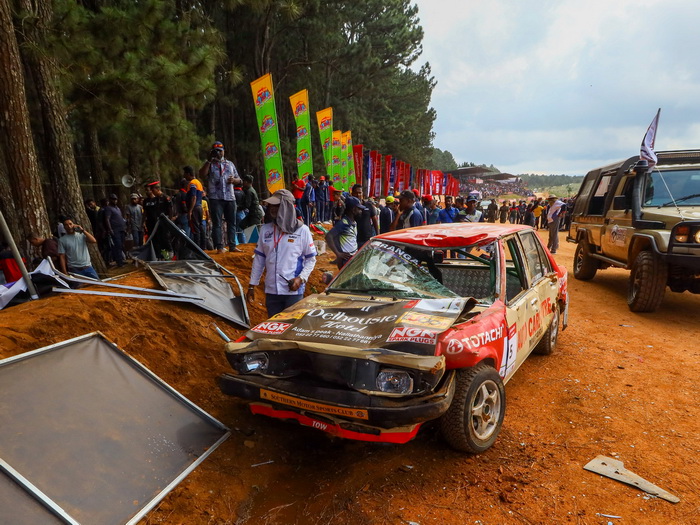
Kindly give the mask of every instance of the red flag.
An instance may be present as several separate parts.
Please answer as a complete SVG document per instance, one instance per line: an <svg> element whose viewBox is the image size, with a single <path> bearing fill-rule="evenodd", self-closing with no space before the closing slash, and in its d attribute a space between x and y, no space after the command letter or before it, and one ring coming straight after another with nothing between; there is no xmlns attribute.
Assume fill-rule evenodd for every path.
<svg viewBox="0 0 700 525"><path fill-rule="evenodd" d="M657 130L660 113L660 108L659 108L646 133L641 144L640 155L640 159L644 159L648 161L650 170L657 162L657 157L654 150L656 132Z"/></svg>
<svg viewBox="0 0 700 525"><path fill-rule="evenodd" d="M363 147L362 143L357 145L353 145L353 158L355 170L355 182L364 185L363 160Z"/></svg>

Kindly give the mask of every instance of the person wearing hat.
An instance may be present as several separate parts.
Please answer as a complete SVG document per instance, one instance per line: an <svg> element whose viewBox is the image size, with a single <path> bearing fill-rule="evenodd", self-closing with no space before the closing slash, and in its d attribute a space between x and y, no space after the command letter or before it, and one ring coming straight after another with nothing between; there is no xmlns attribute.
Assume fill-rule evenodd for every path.
<svg viewBox="0 0 700 525"><path fill-rule="evenodd" d="M143 209L139 201L140 197L138 193L131 193L130 198L130 203L126 206L125 213L125 218L127 222L127 231L131 234L133 242L133 247L140 247L143 243Z"/></svg>
<svg viewBox="0 0 700 525"><path fill-rule="evenodd" d="M549 249L552 254L556 254L559 244L559 240L558 235L562 212L564 206L564 202L560 200L557 196L552 194L548 198L549 208L547 214L547 227L549 232L547 248Z"/></svg>
<svg viewBox="0 0 700 525"><path fill-rule="evenodd" d="M106 206L104 216L104 224L111 248L110 253L111 260L115 262L118 268L124 266L124 251L123 251L126 232L126 222L118 205L118 198L116 194L111 194L109 198L109 204Z"/></svg>
<svg viewBox="0 0 700 525"><path fill-rule="evenodd" d="M357 220L367 208L362 203L357 197L351 196L345 198L345 207L343 216L338 220L330 231L326 234L325 238L328 247L336 256L336 263L339 269L343 267L348 260L358 251L357 228Z"/></svg>
<svg viewBox="0 0 700 525"><path fill-rule="evenodd" d="M480 222L484 222L484 215L482 211L476 209L477 203L476 197L470 196L467 199L466 206L460 214L461 222L471 222L475 223Z"/></svg>
<svg viewBox="0 0 700 525"><path fill-rule="evenodd" d="M268 316L273 316L299 301L303 298L306 283L315 265L317 254L309 227L296 217L293 194L285 188L277 191L263 201L267 206L266 223L261 227L250 276L250 281L246 297L249 303L254 299L255 287L259 285L263 272L265 273L264 285L266 297L266 305Z"/></svg>
<svg viewBox="0 0 700 525"><path fill-rule="evenodd" d="M380 233L386 233L391 231L391 225L394 220L398 203L392 195L388 195L385 199L385 206L380 206L379 219L379 225Z"/></svg>
<svg viewBox="0 0 700 525"><path fill-rule="evenodd" d="M151 241L157 259L162 260L164 251L170 251L170 243L165 228L160 228L156 229L156 225L161 214L164 214L167 218L171 217L173 212L171 199L161 191L160 181L153 181L147 185L147 191L152 195L144 200L144 221L148 235L148 240Z"/></svg>
<svg viewBox="0 0 700 525"><path fill-rule="evenodd" d="M316 186L317 221L324 222L329 220L328 214L329 212L329 188L325 176L320 176Z"/></svg>
<svg viewBox="0 0 700 525"><path fill-rule="evenodd" d="M422 197L423 202L426 212L426 220L428 225L438 224L440 221L439 216L441 210L437 207L437 202L432 195L427 194Z"/></svg>
<svg viewBox="0 0 700 525"><path fill-rule="evenodd" d="M199 171L199 179L207 178L207 193L212 221L212 236L217 253L225 253L222 230L222 222L226 220L227 237L229 251L240 251L236 246L237 213L234 187L241 185L241 180L234 164L224 156L224 145L218 141L212 145L209 159L205 161Z"/></svg>
<svg viewBox="0 0 700 525"><path fill-rule="evenodd" d="M402 229L419 226L423 225L423 217L420 211L415 206L415 194L410 190L403 190L399 196L399 204L396 216L391 227L392 231Z"/></svg>

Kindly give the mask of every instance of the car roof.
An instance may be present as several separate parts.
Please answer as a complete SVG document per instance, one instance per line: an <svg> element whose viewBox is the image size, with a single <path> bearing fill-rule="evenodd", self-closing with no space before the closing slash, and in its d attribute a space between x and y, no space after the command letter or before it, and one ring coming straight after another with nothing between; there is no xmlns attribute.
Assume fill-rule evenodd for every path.
<svg viewBox="0 0 700 525"><path fill-rule="evenodd" d="M533 229L525 225L520 225L488 223L452 223L450 224L440 224L423 226L394 231L376 236L375 239L398 242L408 244L438 248L462 246L473 244L484 241L488 242L519 231Z"/></svg>

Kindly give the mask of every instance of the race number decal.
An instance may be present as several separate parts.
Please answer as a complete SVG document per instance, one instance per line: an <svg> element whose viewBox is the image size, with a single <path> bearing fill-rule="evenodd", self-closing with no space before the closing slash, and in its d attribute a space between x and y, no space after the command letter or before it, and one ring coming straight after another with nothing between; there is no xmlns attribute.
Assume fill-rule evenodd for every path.
<svg viewBox="0 0 700 525"><path fill-rule="evenodd" d="M517 346L518 338L516 325L515 323L508 328L508 336L504 340L503 356L499 375L504 378L513 372L513 368L515 364L517 355Z"/></svg>

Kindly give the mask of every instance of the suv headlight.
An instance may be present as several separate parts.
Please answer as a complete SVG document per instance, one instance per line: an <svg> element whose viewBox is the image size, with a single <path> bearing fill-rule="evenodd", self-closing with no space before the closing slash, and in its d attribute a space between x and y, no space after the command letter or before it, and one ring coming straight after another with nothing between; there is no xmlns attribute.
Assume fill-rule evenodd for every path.
<svg viewBox="0 0 700 525"><path fill-rule="evenodd" d="M396 394L410 394L413 390L413 380L409 373L405 371L389 369L384 369L378 373L376 380L377 389L382 392Z"/></svg>
<svg viewBox="0 0 700 525"><path fill-rule="evenodd" d="M680 226L675 229L674 236L674 240L679 243L687 243L689 238L690 230L689 226ZM697 243L697 232L695 238Z"/></svg>
<svg viewBox="0 0 700 525"><path fill-rule="evenodd" d="M242 359L242 368L245 373L264 373L267 369L269 365L269 358L266 352L254 352L253 353L245 354Z"/></svg>

